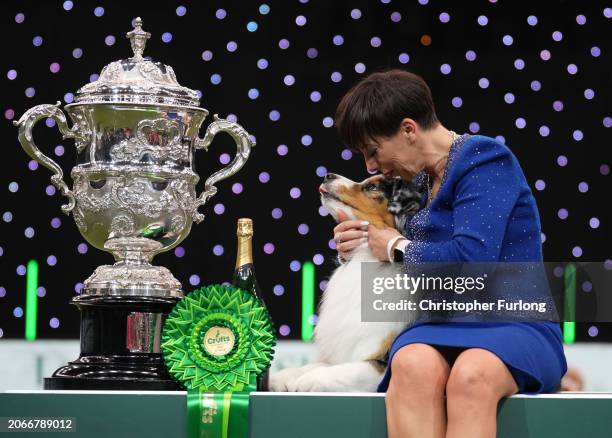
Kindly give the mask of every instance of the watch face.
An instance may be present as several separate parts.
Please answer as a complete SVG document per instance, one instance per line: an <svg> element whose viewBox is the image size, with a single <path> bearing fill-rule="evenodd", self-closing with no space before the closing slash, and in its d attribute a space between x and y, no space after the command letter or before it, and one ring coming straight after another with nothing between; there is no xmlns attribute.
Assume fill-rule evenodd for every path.
<svg viewBox="0 0 612 438"><path fill-rule="evenodd" d="M403 262L404 258L404 253L400 250L396 248L395 250L394 248L394 262L399 263Z"/></svg>

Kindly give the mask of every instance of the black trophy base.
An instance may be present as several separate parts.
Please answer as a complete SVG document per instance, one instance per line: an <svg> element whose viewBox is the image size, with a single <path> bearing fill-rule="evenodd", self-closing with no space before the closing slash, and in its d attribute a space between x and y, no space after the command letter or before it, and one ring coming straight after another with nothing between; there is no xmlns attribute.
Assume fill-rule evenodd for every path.
<svg viewBox="0 0 612 438"><path fill-rule="evenodd" d="M177 298L92 296L77 296L70 302L77 306L81 314L80 338L81 348L80 357L55 371L52 376L44 379L44 390L104 390L177 391L182 389L168 374L160 349L163 322L178 300Z"/></svg>
<svg viewBox="0 0 612 438"><path fill-rule="evenodd" d="M128 357L117 358L101 357L82 357L56 370L52 377L44 378L44 389L49 390L104 390L177 391L182 389L168 374L162 360L161 355L155 355L160 357L147 358L145 363L142 357Z"/></svg>
<svg viewBox="0 0 612 438"><path fill-rule="evenodd" d="M184 390L171 380L155 380L153 379L133 380L101 379L91 378L69 377L50 377L44 379L44 390L95 390L140 391L179 391Z"/></svg>
<svg viewBox="0 0 612 438"><path fill-rule="evenodd" d="M179 391L183 390L173 380L137 379L117 379L113 378L107 379L74 377L49 377L44 379L44 390L101 390L146 391Z"/></svg>

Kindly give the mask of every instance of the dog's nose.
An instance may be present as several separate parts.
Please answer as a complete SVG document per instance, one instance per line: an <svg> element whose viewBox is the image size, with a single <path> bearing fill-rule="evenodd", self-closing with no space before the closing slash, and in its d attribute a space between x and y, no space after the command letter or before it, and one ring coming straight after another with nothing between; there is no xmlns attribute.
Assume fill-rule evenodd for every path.
<svg viewBox="0 0 612 438"><path fill-rule="evenodd" d="M327 173L324 178L324 181L329 181L338 178L338 175L337 175L333 173Z"/></svg>

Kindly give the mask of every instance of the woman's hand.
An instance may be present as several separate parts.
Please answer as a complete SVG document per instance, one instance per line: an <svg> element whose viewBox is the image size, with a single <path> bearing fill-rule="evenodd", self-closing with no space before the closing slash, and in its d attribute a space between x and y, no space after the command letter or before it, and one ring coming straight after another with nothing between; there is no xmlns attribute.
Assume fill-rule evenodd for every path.
<svg viewBox="0 0 612 438"><path fill-rule="evenodd" d="M352 251L357 247L366 242L368 238L368 223L364 221L354 220L348 220L348 216L342 211L338 211L338 220L339 222L333 230L336 247L338 253L343 260L348 260Z"/></svg>
<svg viewBox="0 0 612 438"><path fill-rule="evenodd" d="M379 260L385 262L389 262L389 257L387 251L387 245L391 239L397 236L402 236L395 228L388 227L381 229L374 227L370 227L368 235L368 244L373 255Z"/></svg>

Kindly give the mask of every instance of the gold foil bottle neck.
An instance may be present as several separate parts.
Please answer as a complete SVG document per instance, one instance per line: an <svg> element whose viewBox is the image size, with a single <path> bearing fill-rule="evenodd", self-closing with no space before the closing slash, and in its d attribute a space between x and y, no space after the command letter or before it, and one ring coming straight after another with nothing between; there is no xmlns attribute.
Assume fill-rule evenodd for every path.
<svg viewBox="0 0 612 438"><path fill-rule="evenodd" d="M252 219L248 218L240 218L239 220L238 218L237 229L237 236L242 237L252 237L253 235L253 223Z"/></svg>
<svg viewBox="0 0 612 438"><path fill-rule="evenodd" d="M252 244L253 230L253 221L249 218L239 218L237 225L237 235L238 239L236 263L235 268L237 269L242 266L249 264L253 264Z"/></svg>

